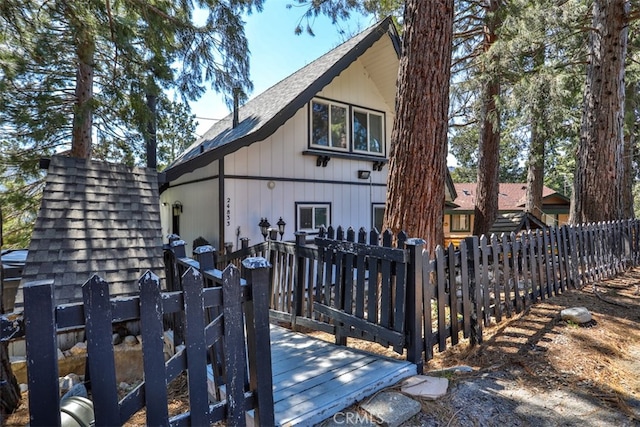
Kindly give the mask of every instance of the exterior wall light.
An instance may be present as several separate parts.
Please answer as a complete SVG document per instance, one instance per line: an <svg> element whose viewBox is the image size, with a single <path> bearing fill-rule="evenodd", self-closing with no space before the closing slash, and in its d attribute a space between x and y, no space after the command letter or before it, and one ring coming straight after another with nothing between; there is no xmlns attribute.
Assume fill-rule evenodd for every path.
<svg viewBox="0 0 640 427"><path fill-rule="evenodd" d="M370 175L371 172L367 170L358 170L358 178L361 179L369 179Z"/></svg>
<svg viewBox="0 0 640 427"><path fill-rule="evenodd" d="M258 225L260 227L261 233L263 235L265 242L270 231L269 230L270 224L267 219L268 218L261 218L261 219Z"/></svg>
<svg viewBox="0 0 640 427"><path fill-rule="evenodd" d="M175 201L172 206L172 211L174 216L179 216L183 211L183 206L181 202L179 201Z"/></svg>
<svg viewBox="0 0 640 427"><path fill-rule="evenodd" d="M280 233L280 237L281 241L283 239L283 235L285 231L286 222L280 217L277 223L278 231L279 235Z"/></svg>

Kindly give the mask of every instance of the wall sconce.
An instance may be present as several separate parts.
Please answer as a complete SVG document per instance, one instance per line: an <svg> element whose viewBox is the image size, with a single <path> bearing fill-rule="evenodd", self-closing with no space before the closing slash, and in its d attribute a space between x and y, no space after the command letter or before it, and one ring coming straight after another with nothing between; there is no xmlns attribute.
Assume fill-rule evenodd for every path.
<svg viewBox="0 0 640 427"><path fill-rule="evenodd" d="M358 178L361 179L369 179L370 175L371 172L367 170L358 170Z"/></svg>
<svg viewBox="0 0 640 427"><path fill-rule="evenodd" d="M261 218L261 219L258 225L260 227L261 233L263 235L265 242L270 231L269 230L270 224L266 218Z"/></svg>
<svg viewBox="0 0 640 427"><path fill-rule="evenodd" d="M285 228L286 224L282 218L281 216L277 222L278 232L280 234L280 238L282 241Z"/></svg>
<svg viewBox="0 0 640 427"><path fill-rule="evenodd" d="M381 161L374 161L373 164L373 170L376 171L381 171L385 164L385 162Z"/></svg>
<svg viewBox="0 0 640 427"><path fill-rule="evenodd" d="M183 211L183 206L181 202L179 201L177 201L173 203L172 208L173 216L179 216Z"/></svg>

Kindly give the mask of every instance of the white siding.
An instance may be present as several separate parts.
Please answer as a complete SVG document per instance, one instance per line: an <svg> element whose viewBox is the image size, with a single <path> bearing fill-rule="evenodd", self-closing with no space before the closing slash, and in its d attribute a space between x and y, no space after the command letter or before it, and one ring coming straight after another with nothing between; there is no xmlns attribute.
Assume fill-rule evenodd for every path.
<svg viewBox="0 0 640 427"><path fill-rule="evenodd" d="M371 203L385 203L387 167L380 171L372 170L372 161L332 158L325 167L316 167L316 156L301 154L309 148L309 117L307 104L267 139L242 148L226 157L224 161L225 181L225 203L229 203L229 215L223 219L225 241L233 243L234 250L238 248L242 237L249 238L251 246L263 240L257 223L265 216L274 228L280 216L287 223L284 240L294 239L296 219L296 202L331 203L332 225L358 228L365 227L368 231L372 225ZM180 200L184 206L181 222L182 237L187 242L189 251L192 240L201 235L222 250L223 245L218 240L218 185L215 179L178 186L165 191L161 198L170 206L174 200ZM392 107L387 103L361 63L358 59L317 94L322 97L356 106L385 112L386 157L389 153L391 129L394 117ZM176 183L183 183L217 175L217 161L213 164L181 177ZM357 170L371 170L371 180L358 179ZM171 225L171 216L163 213L163 232Z"/></svg>

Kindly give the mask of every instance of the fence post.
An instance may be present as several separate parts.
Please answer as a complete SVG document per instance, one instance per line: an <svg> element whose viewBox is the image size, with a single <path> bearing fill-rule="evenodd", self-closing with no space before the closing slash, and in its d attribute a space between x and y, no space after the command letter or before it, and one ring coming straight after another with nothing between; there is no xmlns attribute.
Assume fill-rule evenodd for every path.
<svg viewBox="0 0 640 427"><path fill-rule="evenodd" d="M199 264L199 270L202 272L206 270L214 269L216 264L216 250L213 246L209 245L204 245L193 249L193 254L194 258Z"/></svg>
<svg viewBox="0 0 640 427"><path fill-rule="evenodd" d="M172 264L171 268L173 273L172 280L172 287L167 289L170 291L182 291L183 289L182 279L180 269L177 262L178 258L182 258L186 257L185 242L176 235L172 235L170 238L169 249L172 255ZM172 314L172 323L174 347L184 343L184 326L185 322L183 310Z"/></svg>
<svg viewBox="0 0 640 427"><path fill-rule="evenodd" d="M269 307L270 289L268 269L272 266L263 258L246 258L242 263L246 279L252 290L252 301L245 303L247 339L247 347L248 351L250 387L251 391L257 394L254 425L275 425L274 416L274 407L272 387L271 353L270 340Z"/></svg>
<svg viewBox="0 0 640 427"><path fill-rule="evenodd" d="M57 347L57 330L55 322L54 284L53 280L45 280L24 284L24 303L28 384L29 391L30 425L35 427L40 426L61 426L59 403L59 389Z"/></svg>
<svg viewBox="0 0 640 427"><path fill-rule="evenodd" d="M407 360L412 363L416 364L418 374L422 374L423 370L423 363L422 353L424 346L423 342L422 323L422 315L430 316L430 306L423 309L423 303L422 250L425 243L424 239L414 238L406 240L406 247L409 253L409 259L407 267L407 279L405 313L405 317L407 344Z"/></svg>

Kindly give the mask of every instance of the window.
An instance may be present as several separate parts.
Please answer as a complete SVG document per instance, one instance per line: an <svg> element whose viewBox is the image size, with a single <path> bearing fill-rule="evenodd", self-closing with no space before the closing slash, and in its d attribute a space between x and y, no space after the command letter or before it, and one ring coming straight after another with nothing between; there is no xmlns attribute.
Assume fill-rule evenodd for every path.
<svg viewBox="0 0 640 427"><path fill-rule="evenodd" d="M556 225L558 225L558 215L556 214L544 214L543 212L543 215L544 221L546 225L552 227Z"/></svg>
<svg viewBox="0 0 640 427"><path fill-rule="evenodd" d="M385 155L385 118L384 113L325 99L313 99L310 105L310 146L318 149L350 152L356 154L365 154L380 156Z"/></svg>
<svg viewBox="0 0 640 427"><path fill-rule="evenodd" d="M375 204L372 206L373 212L373 219L372 223L375 228L381 233L383 232L383 222L385 209L385 205L383 204Z"/></svg>
<svg viewBox="0 0 640 427"><path fill-rule="evenodd" d="M470 215L466 214L452 214L451 217L451 224L450 229L452 232L459 231L471 231L470 220Z"/></svg>
<svg viewBox="0 0 640 427"><path fill-rule="evenodd" d="M378 154L382 153L383 135L383 118L381 114L358 109L353 111L353 142L355 151L364 151Z"/></svg>
<svg viewBox="0 0 640 427"><path fill-rule="evenodd" d="M296 203L297 210L297 231L302 231L316 233L318 229L322 226L328 227L330 225L331 215L331 207L330 203Z"/></svg>
<svg viewBox="0 0 640 427"><path fill-rule="evenodd" d="M342 105L331 103L327 101L312 101L312 120L311 131L312 145L316 145L334 148L347 149L347 107Z"/></svg>

